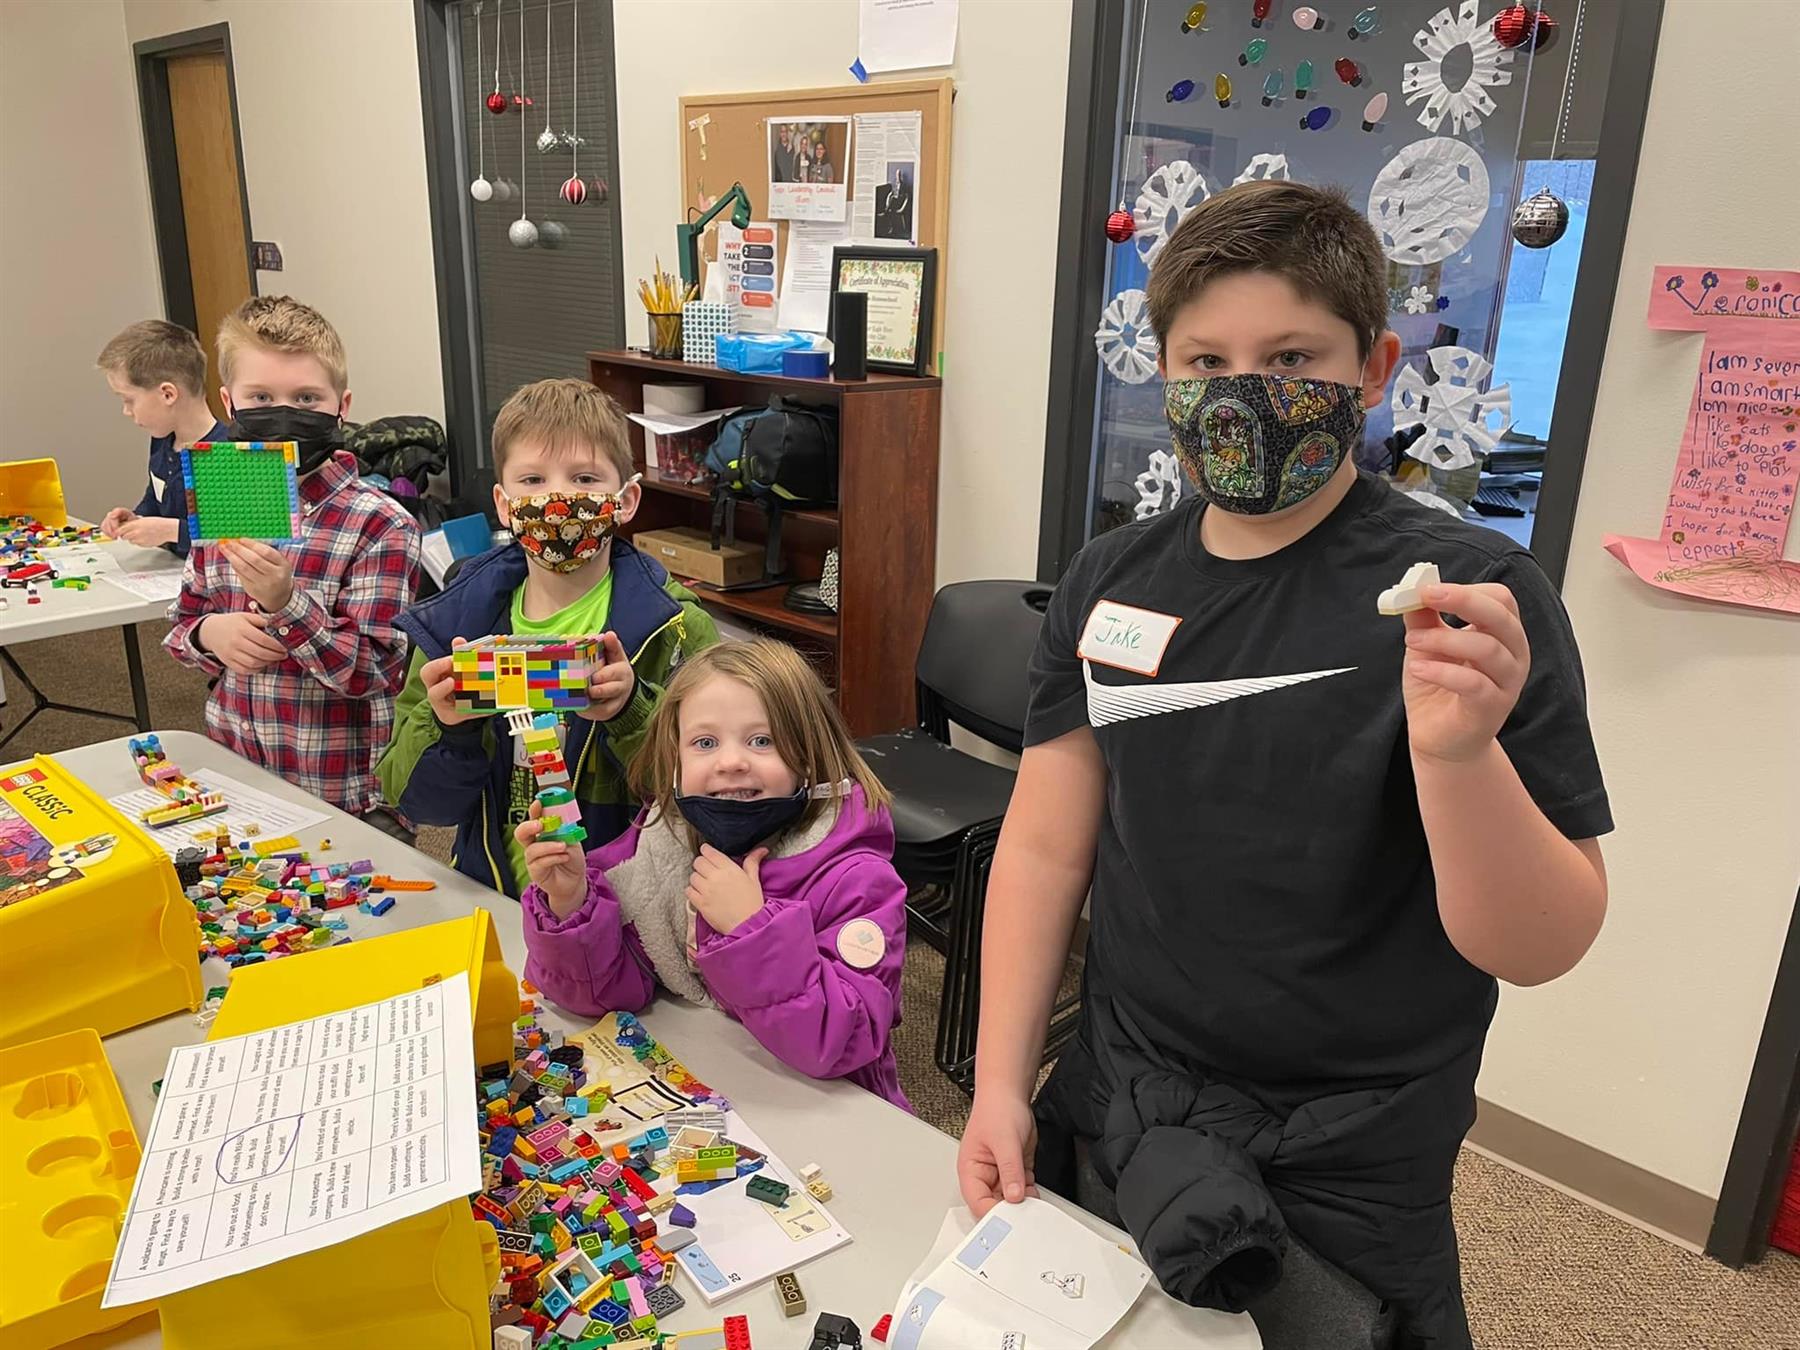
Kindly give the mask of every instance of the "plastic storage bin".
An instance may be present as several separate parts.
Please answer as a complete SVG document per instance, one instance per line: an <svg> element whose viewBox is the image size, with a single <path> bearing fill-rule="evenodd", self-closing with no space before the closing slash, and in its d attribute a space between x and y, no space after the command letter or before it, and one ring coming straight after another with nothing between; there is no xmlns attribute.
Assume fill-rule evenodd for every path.
<svg viewBox="0 0 1800 1350"><path fill-rule="evenodd" d="M364 1350L384 1346L428 1346L436 1350L487 1350L492 1341L487 1295L500 1273L493 1225L475 1218L466 1201L455 1201L340 1244L161 1299L163 1343L167 1350L302 1350ZM512 1027L519 1014L519 986L502 959L488 915L479 911L463 918L237 971L208 1038L235 1036L393 996L464 970L469 976L474 1014L476 1066L511 1060Z"/></svg>
<svg viewBox="0 0 1800 1350"><path fill-rule="evenodd" d="M0 1050L0 1253L4 1253L5 1273L0 1278L0 1350L42 1350L128 1322L151 1311L151 1304L102 1311L99 1305L141 1152L116 1079L93 1029L82 1029Z"/></svg>
<svg viewBox="0 0 1800 1350"><path fill-rule="evenodd" d="M0 991L0 1046L35 1039L72 1026L93 1028L102 1036L200 1005L204 992L198 958L200 930L192 905L182 893L169 857L149 838L49 756L0 768Z"/></svg>
<svg viewBox="0 0 1800 1350"><path fill-rule="evenodd" d="M61 528L69 522L57 461L51 457L0 463L0 516L29 516L51 528Z"/></svg>

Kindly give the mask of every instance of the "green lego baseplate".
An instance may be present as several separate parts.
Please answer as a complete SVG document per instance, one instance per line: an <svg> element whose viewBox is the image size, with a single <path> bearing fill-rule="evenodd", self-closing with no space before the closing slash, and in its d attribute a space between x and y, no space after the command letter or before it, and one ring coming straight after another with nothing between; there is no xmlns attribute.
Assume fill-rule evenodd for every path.
<svg viewBox="0 0 1800 1350"><path fill-rule="evenodd" d="M194 543L210 543L230 539L249 539L275 543L297 540L300 526L297 465L298 447L295 442L201 442L180 452L190 540Z"/></svg>

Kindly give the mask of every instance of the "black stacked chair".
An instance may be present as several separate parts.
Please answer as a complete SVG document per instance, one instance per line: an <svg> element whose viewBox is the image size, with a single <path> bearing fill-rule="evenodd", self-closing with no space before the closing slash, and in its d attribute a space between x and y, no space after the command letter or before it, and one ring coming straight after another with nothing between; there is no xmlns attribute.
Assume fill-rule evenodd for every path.
<svg viewBox="0 0 1800 1350"><path fill-rule="evenodd" d="M1016 774L950 746L952 723L1014 754L1021 753L1029 690L1027 664L1037 641L1051 588L1033 581L980 581L947 585L936 595L916 664L918 728L860 741L859 748L894 797L895 867L909 886L908 928L945 954L946 970L940 1008L936 1057L940 1068L966 1091L971 1090L979 998L980 945L988 872ZM1080 1000L1071 998L1056 1008L1046 1054L1056 1051L1072 1031Z"/></svg>

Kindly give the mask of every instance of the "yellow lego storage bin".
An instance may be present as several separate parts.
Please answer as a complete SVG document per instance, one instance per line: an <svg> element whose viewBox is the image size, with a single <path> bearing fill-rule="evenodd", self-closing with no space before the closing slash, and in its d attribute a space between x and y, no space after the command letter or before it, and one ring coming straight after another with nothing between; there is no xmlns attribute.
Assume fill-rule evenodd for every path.
<svg viewBox="0 0 1800 1350"><path fill-rule="evenodd" d="M493 1341L487 1297L500 1272L495 1230L459 1200L333 1246L160 1299L163 1343L167 1350L235 1350L251 1342L260 1350L368 1350L384 1345L429 1346L436 1350L487 1350ZM395 996L460 971L468 973L474 1016L476 1065L509 1061L519 1004L518 983L505 965L488 914L478 911L467 917L310 953L303 958L238 969L208 1039L241 1035Z"/></svg>
<svg viewBox="0 0 1800 1350"><path fill-rule="evenodd" d="M72 1026L92 1028L102 1036L200 1005L204 994L198 955L201 932L192 906L182 893L169 857L136 827L49 756L0 768L0 991L0 1046L35 1039Z"/></svg>
<svg viewBox="0 0 1800 1350"><path fill-rule="evenodd" d="M60 528L69 523L57 460L50 458L0 462L0 516L31 516L45 526Z"/></svg>
<svg viewBox="0 0 1800 1350"><path fill-rule="evenodd" d="M119 1086L95 1031L86 1028L0 1050L0 1249L6 1269L0 1280L0 1350L45 1350L148 1314L151 1304L102 1311L99 1304L141 1153Z"/></svg>

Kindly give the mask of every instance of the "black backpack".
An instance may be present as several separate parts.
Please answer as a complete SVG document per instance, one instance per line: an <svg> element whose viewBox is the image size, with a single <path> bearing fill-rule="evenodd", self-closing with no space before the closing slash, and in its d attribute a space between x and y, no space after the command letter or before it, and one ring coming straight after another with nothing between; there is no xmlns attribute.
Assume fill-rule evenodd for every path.
<svg viewBox="0 0 1800 1350"><path fill-rule="evenodd" d="M765 409L738 412L725 420L704 458L704 467L718 476L713 492L712 544L716 549L722 538L735 538L735 503L745 496L765 508L769 522L765 558L765 576L774 577L782 571L780 540L782 510L834 506L838 496L839 418L835 408L804 405L776 394Z"/></svg>

